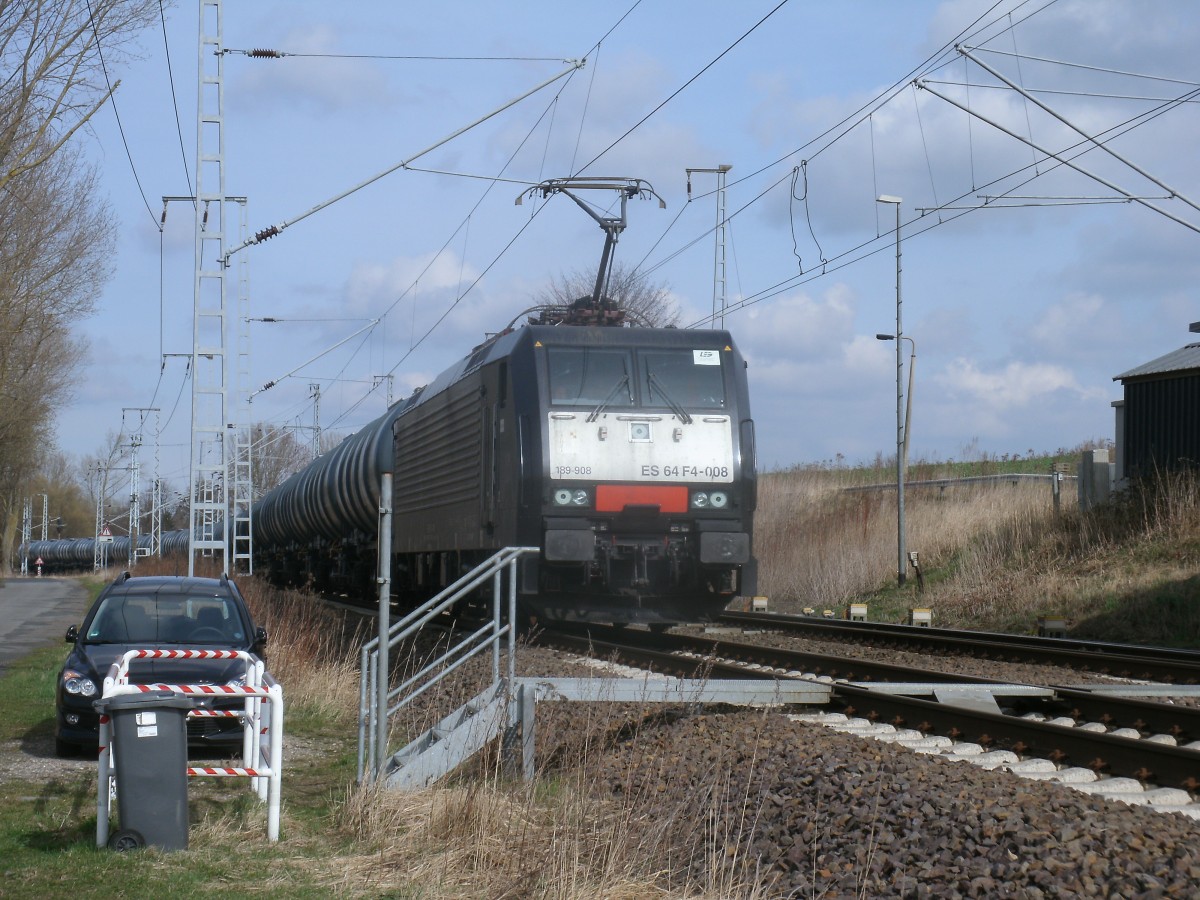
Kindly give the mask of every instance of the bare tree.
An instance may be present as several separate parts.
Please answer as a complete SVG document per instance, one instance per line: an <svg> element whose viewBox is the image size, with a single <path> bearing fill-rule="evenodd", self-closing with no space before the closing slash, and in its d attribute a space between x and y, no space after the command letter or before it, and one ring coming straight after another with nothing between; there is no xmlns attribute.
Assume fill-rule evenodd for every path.
<svg viewBox="0 0 1200 900"><path fill-rule="evenodd" d="M108 210L97 202L94 170L82 164L76 148L67 146L37 168L12 179L0 189L0 486L0 521L4 526L5 546L12 546L19 489L53 446L52 423L57 408L66 400L85 345L71 333L76 321L90 313L108 272L113 230Z"/></svg>
<svg viewBox="0 0 1200 900"><path fill-rule="evenodd" d="M46 494L49 518L47 533L50 539L77 537L88 537L92 535L94 524L94 505L89 503L72 461L64 453L53 451L41 457L38 471L30 481L25 496L33 498L34 538L39 539L41 533L40 522L42 507L39 499L41 494Z"/></svg>
<svg viewBox="0 0 1200 900"><path fill-rule="evenodd" d="M266 492L280 484L293 474L304 468L312 459L311 447L297 438L295 430L257 422L252 428L253 463L252 467L253 495L256 500Z"/></svg>
<svg viewBox="0 0 1200 900"><path fill-rule="evenodd" d="M130 39L161 14L157 0L0 0L0 533L0 547L14 547L18 505L38 462L52 447L51 421L66 396L84 346L70 332L76 321L89 314L110 271L112 217L97 196L95 169L82 164L79 149L68 142L117 90L105 68L127 57Z"/></svg>
<svg viewBox="0 0 1200 900"><path fill-rule="evenodd" d="M651 327L668 327L677 325L681 315L677 301L667 285L660 283L651 283L643 276L628 270L619 263L614 263L610 274L606 296L624 309L635 324ZM582 298L592 296L596 277L594 272L576 270L561 275L537 295L537 302L547 305L565 305Z"/></svg>
<svg viewBox="0 0 1200 900"><path fill-rule="evenodd" d="M126 58L129 41L161 14L156 0L0 0L0 71L9 73L0 84L0 187L48 162L112 95L120 82L109 82L104 68Z"/></svg>

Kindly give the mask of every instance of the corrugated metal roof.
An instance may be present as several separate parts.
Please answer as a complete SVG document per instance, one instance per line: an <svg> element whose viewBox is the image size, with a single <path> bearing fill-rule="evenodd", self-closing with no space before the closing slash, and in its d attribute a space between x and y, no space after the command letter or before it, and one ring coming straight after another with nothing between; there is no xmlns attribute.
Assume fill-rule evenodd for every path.
<svg viewBox="0 0 1200 900"><path fill-rule="evenodd" d="M1125 380L1134 377L1167 373L1195 369L1200 369L1200 343L1191 343L1180 349L1151 361L1114 377L1113 380Z"/></svg>

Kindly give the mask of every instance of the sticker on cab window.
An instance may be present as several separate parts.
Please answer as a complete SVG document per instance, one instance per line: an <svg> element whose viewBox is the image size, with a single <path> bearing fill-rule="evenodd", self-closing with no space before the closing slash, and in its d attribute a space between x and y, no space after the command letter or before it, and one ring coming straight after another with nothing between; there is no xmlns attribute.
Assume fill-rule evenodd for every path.
<svg viewBox="0 0 1200 900"><path fill-rule="evenodd" d="M721 364L719 351L715 350L693 350L694 365L703 365L718 366Z"/></svg>

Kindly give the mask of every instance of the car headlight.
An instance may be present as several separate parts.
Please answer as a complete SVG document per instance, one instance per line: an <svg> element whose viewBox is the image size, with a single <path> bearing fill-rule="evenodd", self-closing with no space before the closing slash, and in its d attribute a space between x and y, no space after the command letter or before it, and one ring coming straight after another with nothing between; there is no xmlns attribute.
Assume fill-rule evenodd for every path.
<svg viewBox="0 0 1200 900"><path fill-rule="evenodd" d="M710 500L709 495L705 492L697 492L692 495L692 507L701 509L708 507Z"/></svg>
<svg viewBox="0 0 1200 900"><path fill-rule="evenodd" d="M62 673L63 689L69 694L85 697L93 697L97 692L97 686L92 679L78 672L71 670L67 670Z"/></svg>
<svg viewBox="0 0 1200 900"><path fill-rule="evenodd" d="M727 495L721 491L712 491L709 496L709 502L712 507L718 509L726 507L728 500Z"/></svg>

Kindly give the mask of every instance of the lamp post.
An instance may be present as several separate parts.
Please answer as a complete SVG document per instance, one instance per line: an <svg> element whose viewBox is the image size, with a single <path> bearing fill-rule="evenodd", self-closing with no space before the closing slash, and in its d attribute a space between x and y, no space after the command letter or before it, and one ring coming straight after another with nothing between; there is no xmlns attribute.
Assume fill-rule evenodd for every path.
<svg viewBox="0 0 1200 900"><path fill-rule="evenodd" d="M905 444L902 339L901 246L900 238L902 198L890 195L880 195L876 202L894 204L896 217L895 234L896 281L896 324L895 335L897 372L896 377L897 401L896 408L897 426L897 456L896 465L897 487L897 569L898 585L903 586L906 581L905 527L904 522L904 488Z"/></svg>
<svg viewBox="0 0 1200 900"><path fill-rule="evenodd" d="M914 339L906 335L901 337L901 340L909 341L911 348L908 377L907 395L905 399L905 408L903 430L903 467L905 478L907 474L907 465L911 443L910 436L913 389L916 352ZM884 341L895 340L895 334L876 334L877 340Z"/></svg>

